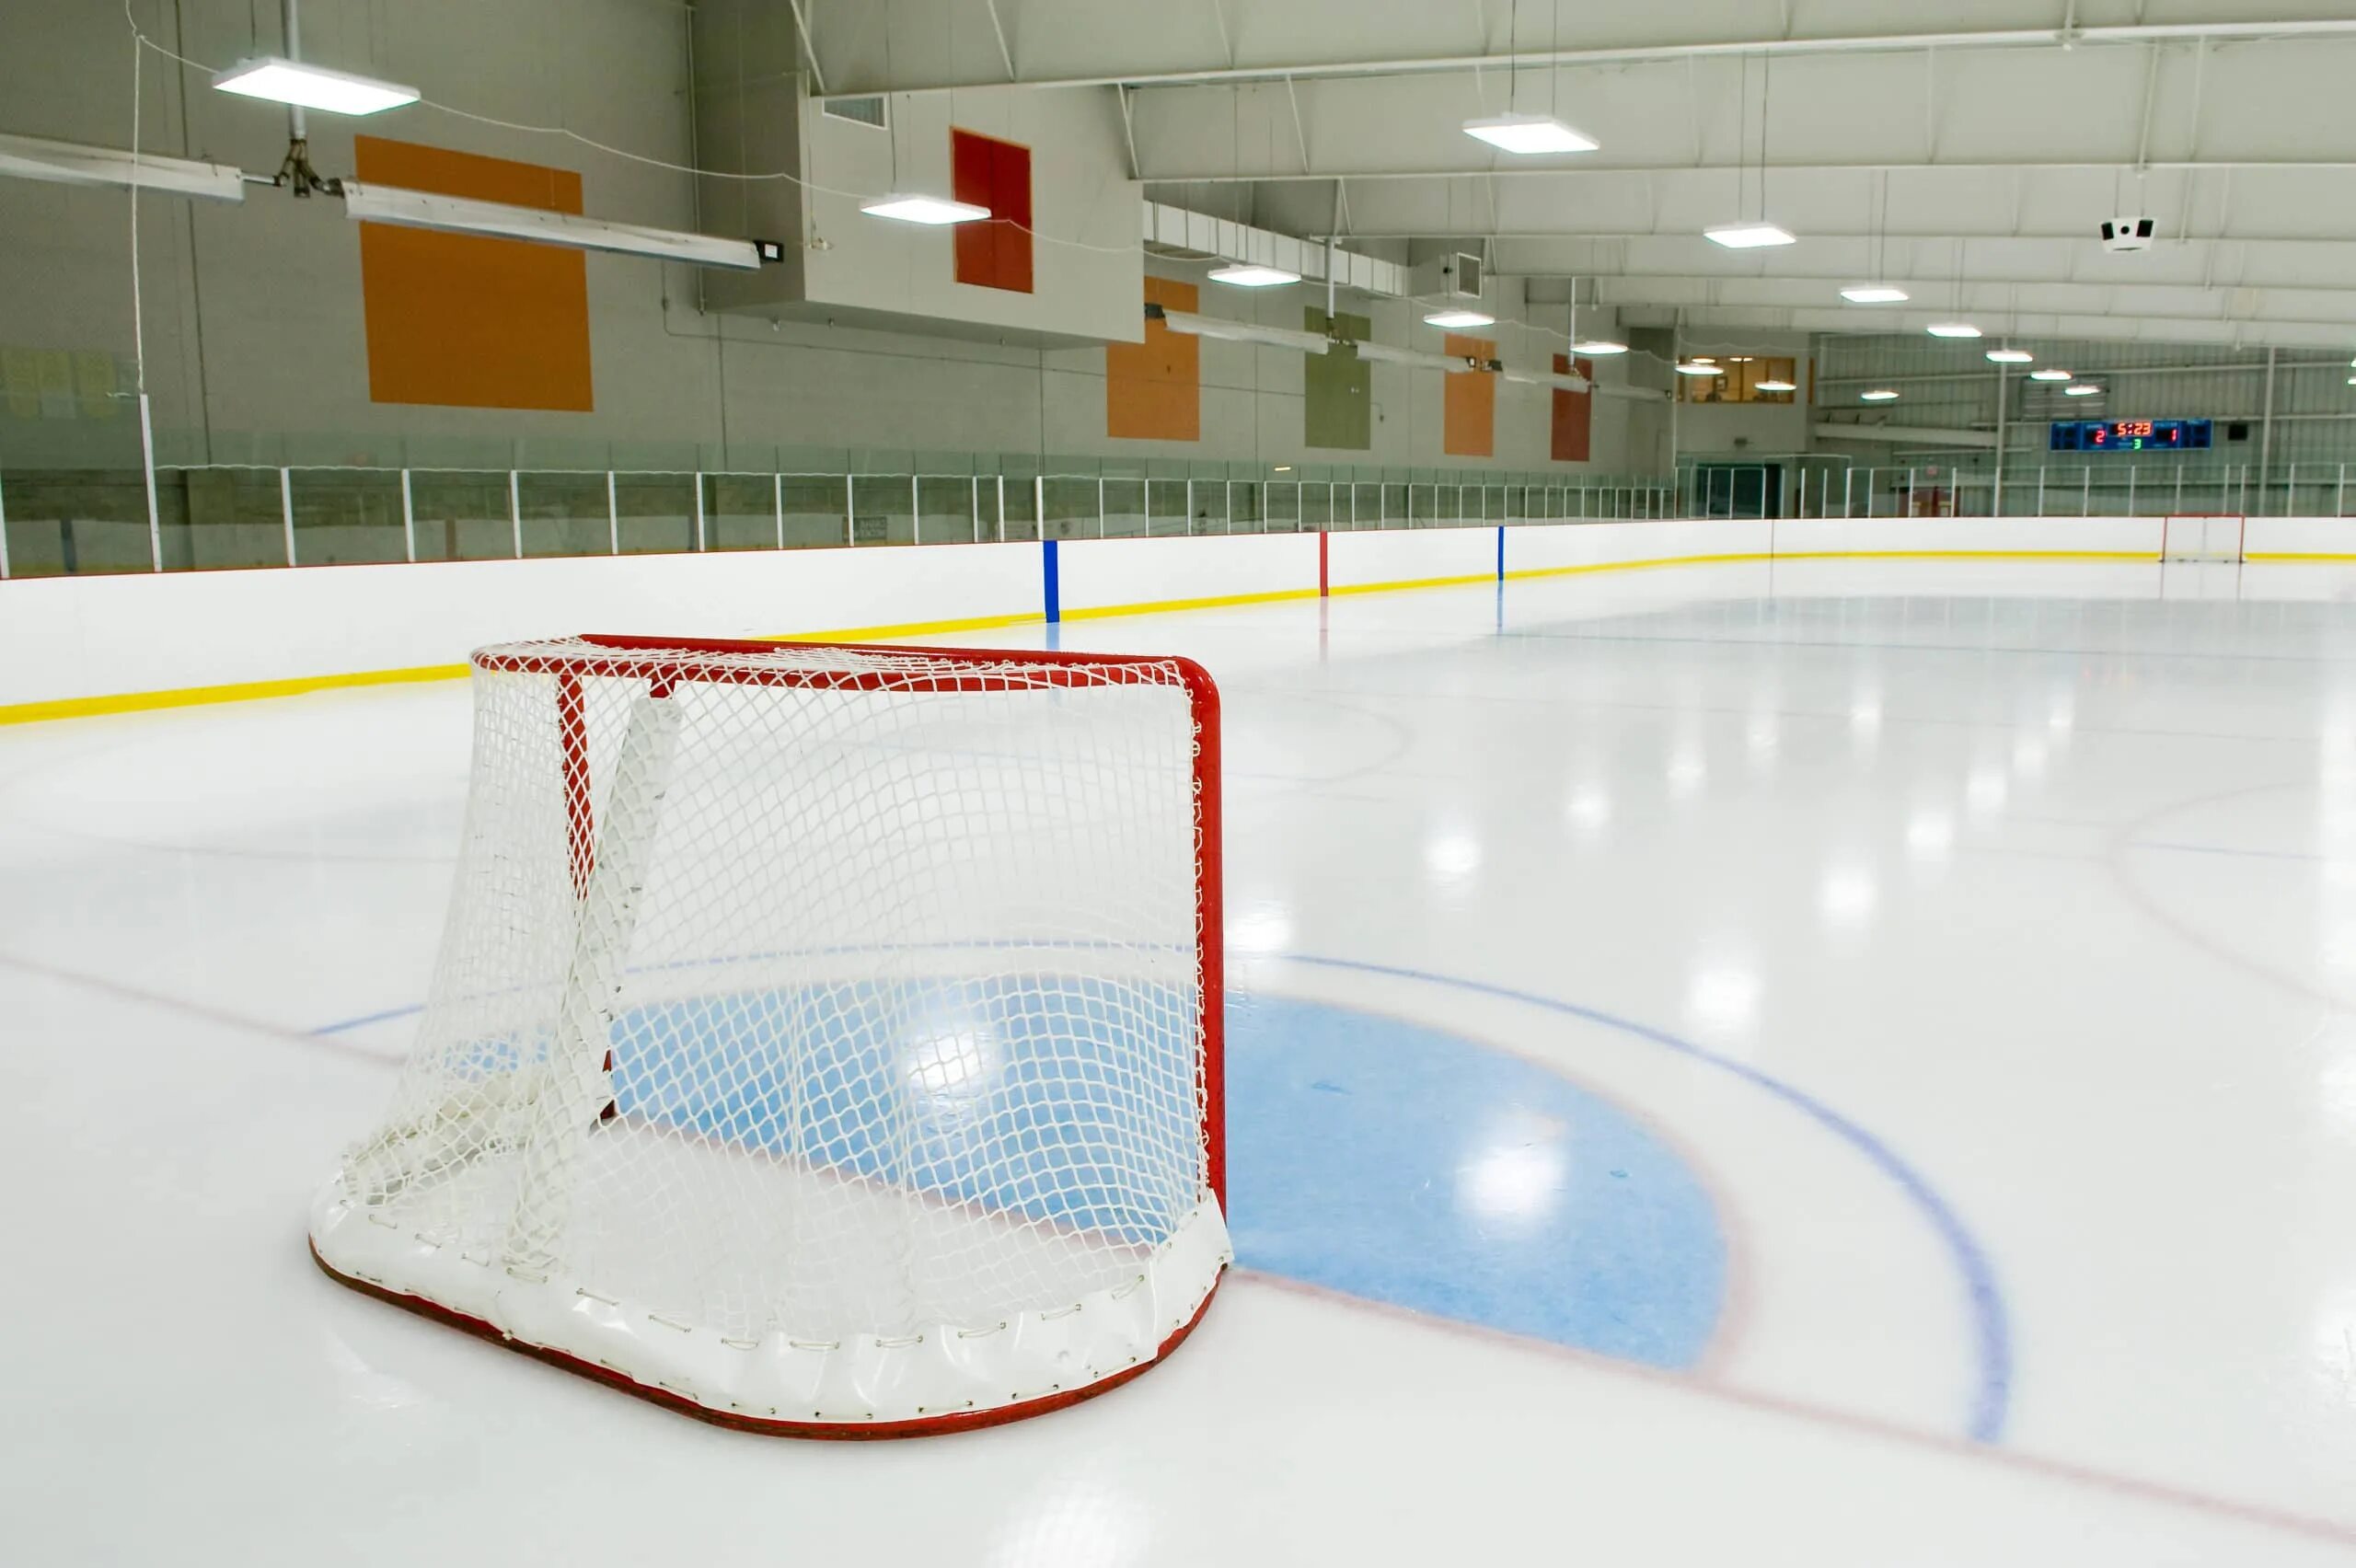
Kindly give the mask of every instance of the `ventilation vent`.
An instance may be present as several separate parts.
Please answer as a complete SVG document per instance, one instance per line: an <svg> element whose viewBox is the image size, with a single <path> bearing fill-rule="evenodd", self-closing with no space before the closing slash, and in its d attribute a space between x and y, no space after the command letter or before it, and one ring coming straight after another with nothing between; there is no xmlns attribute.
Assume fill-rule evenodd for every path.
<svg viewBox="0 0 2356 1568"><path fill-rule="evenodd" d="M1448 293L1453 297L1476 300L1482 297L1484 291L1484 271L1480 256L1465 253L1459 253L1452 257L1447 270L1449 274Z"/></svg>
<svg viewBox="0 0 2356 1568"><path fill-rule="evenodd" d="M853 122L875 128L884 128L887 125L885 99L879 96L826 98L821 101L822 113L826 117Z"/></svg>

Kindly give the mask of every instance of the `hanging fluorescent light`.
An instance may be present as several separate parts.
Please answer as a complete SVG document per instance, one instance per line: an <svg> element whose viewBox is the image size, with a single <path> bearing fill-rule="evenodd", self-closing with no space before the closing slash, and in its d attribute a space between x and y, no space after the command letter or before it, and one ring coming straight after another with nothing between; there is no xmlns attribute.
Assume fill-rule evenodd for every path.
<svg viewBox="0 0 2356 1568"><path fill-rule="evenodd" d="M782 259L779 242L730 238L608 222L546 210L345 181L341 185L347 216L352 220L517 239L572 248L633 255L745 271L757 271L766 259Z"/></svg>
<svg viewBox="0 0 2356 1568"><path fill-rule="evenodd" d="M860 211L869 215L932 226L948 225L988 219L992 214L988 207L921 194L895 193L861 204Z"/></svg>
<svg viewBox="0 0 2356 1568"><path fill-rule="evenodd" d="M1573 342L1571 348L1575 354L1591 357L1608 357L1629 352L1628 344L1612 340L1597 339Z"/></svg>
<svg viewBox="0 0 2356 1568"><path fill-rule="evenodd" d="M357 116L372 114L417 101L422 95L416 87L276 57L249 58L214 75L212 85L220 91L319 110Z"/></svg>
<svg viewBox="0 0 2356 1568"><path fill-rule="evenodd" d="M1754 390L1764 393L1782 394L1796 392L1798 386L1793 382L1779 380L1763 380L1754 384Z"/></svg>
<svg viewBox="0 0 2356 1568"><path fill-rule="evenodd" d="M1530 371L1507 368L1500 371L1503 380L1519 384L1548 386L1575 393L1586 393L1594 389L1588 379L1575 374Z"/></svg>
<svg viewBox="0 0 2356 1568"><path fill-rule="evenodd" d="M1985 356L1989 362L2003 364L2023 364L2034 363L2035 355L2027 351L2009 348L1988 351Z"/></svg>
<svg viewBox="0 0 2356 1568"><path fill-rule="evenodd" d="M1464 133L1508 153L1522 156L1597 151L1599 143L1551 115L1508 113L1469 120L1463 122Z"/></svg>
<svg viewBox="0 0 2356 1568"><path fill-rule="evenodd" d="M1896 400L1900 397L1899 390L1881 388L1864 392L1860 396L1860 400L1866 402L1887 402Z"/></svg>
<svg viewBox="0 0 2356 1568"><path fill-rule="evenodd" d="M2064 395L2073 398L2090 397L2098 395L2104 390L2100 386L2090 384L2078 384L2064 388Z"/></svg>
<svg viewBox="0 0 2356 1568"><path fill-rule="evenodd" d="M1843 288L1841 292L1842 297L1853 303L1863 305L1887 304L1907 302L1911 297L1906 291L1894 286L1880 284L1869 284Z"/></svg>
<svg viewBox="0 0 2356 1568"><path fill-rule="evenodd" d="M1361 341L1356 344L1357 355L1363 360L1438 370L1445 374L1467 374L1487 368L1463 356L1446 355L1392 348L1379 343Z"/></svg>
<svg viewBox="0 0 2356 1568"><path fill-rule="evenodd" d="M2073 374L2066 369L2051 368L2045 368L2029 373L2028 380L2047 383L2057 382L2067 382L2073 379Z"/></svg>
<svg viewBox="0 0 2356 1568"><path fill-rule="evenodd" d="M1786 246L1796 243L1796 236L1777 225L1761 222L1714 226L1703 230L1704 237L1723 247L1738 249Z"/></svg>
<svg viewBox="0 0 2356 1568"><path fill-rule="evenodd" d="M1310 355L1322 355L1332 351L1334 342L1322 334L1276 328L1168 309L1156 304L1146 306L1147 317L1161 319L1168 329L1184 335L1288 349Z"/></svg>
<svg viewBox="0 0 2356 1568"><path fill-rule="evenodd" d="M1960 322L1948 322L1931 325L1925 329L1928 334L1936 338L1955 340L1966 340L1978 339L1983 336L1981 329L1971 324Z"/></svg>
<svg viewBox="0 0 2356 1568"><path fill-rule="evenodd" d="M1496 320L1494 317L1478 311L1467 309L1444 309L1426 315L1423 318L1426 324L1445 329L1474 328L1494 325Z"/></svg>
<svg viewBox="0 0 2356 1568"><path fill-rule="evenodd" d="M240 202L246 190L242 173L237 167L141 154L135 158L128 152L32 137L0 134L0 175L80 186L142 189L202 199Z"/></svg>
<svg viewBox="0 0 2356 1568"><path fill-rule="evenodd" d="M1299 274L1275 267L1246 263L1231 263L1212 270L1207 275L1211 281L1237 287L1257 288L1285 285L1300 282Z"/></svg>
<svg viewBox="0 0 2356 1568"><path fill-rule="evenodd" d="M1724 368L1713 363L1702 361L1689 361L1678 363L1675 368L1678 374L1692 376L1719 376L1725 375Z"/></svg>

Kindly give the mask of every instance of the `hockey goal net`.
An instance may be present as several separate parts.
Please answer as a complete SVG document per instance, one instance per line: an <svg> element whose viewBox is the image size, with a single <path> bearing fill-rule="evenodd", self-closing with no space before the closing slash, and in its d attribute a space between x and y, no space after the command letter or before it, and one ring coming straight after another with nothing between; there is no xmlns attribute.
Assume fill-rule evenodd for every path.
<svg viewBox="0 0 2356 1568"><path fill-rule="evenodd" d="M2165 518L2162 558L2165 561L2241 562L2246 520L2240 514L2173 514Z"/></svg>
<svg viewBox="0 0 2356 1568"><path fill-rule="evenodd" d="M806 1435L892 1436L987 1424L1070 1402L1149 1367L1195 1324L1224 1268L1218 695L1200 667L1174 659L592 638L496 647L475 654L474 769L456 889L422 1030L384 1122L351 1152L314 1205L311 1245L325 1269L350 1284L715 1421Z"/></svg>

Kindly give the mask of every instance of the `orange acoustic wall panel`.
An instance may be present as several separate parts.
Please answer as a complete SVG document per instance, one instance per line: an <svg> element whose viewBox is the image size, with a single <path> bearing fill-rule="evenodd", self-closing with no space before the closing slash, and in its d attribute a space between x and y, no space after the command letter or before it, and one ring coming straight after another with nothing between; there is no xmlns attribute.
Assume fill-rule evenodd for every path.
<svg viewBox="0 0 2356 1568"><path fill-rule="evenodd" d="M1558 388L1552 395L1551 457L1555 461L1584 462L1590 460L1593 392L1576 393ZM1589 360L1572 361L1565 354L1555 354L1552 363L1556 374L1576 374L1592 380L1593 367Z"/></svg>
<svg viewBox="0 0 2356 1568"><path fill-rule="evenodd" d="M988 221L958 225L954 234L955 282L1028 294L1033 292L1033 264L1031 148L953 127L951 154L953 199L987 207L992 215Z"/></svg>
<svg viewBox="0 0 2356 1568"><path fill-rule="evenodd" d="M594 399L584 255L578 251L520 241L363 223L360 242L371 399L380 403L591 411ZM360 182L580 214L583 207L579 173L363 135L355 138L355 174Z"/></svg>
<svg viewBox="0 0 2356 1568"><path fill-rule="evenodd" d="M1142 344L1112 344L1106 350L1107 433L1109 437L1193 442L1200 439L1199 339L1170 331L1160 319L1148 319ZM1143 283L1145 302L1190 314L1198 310L1198 288L1195 285L1148 277Z"/></svg>
<svg viewBox="0 0 2356 1568"><path fill-rule="evenodd" d="M1489 372L1444 375L1444 453L1449 455L1489 457L1494 455L1496 376ZM1450 357L1472 357L1486 362L1497 358L1496 346L1492 340L1448 333L1443 352Z"/></svg>

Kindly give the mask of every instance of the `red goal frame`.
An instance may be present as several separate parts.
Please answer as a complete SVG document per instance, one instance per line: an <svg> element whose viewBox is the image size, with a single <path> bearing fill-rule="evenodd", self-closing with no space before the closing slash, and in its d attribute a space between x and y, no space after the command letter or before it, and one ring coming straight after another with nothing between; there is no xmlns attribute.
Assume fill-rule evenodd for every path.
<svg viewBox="0 0 2356 1568"><path fill-rule="evenodd" d="M806 689L955 693L1007 690L1006 665L1035 670L1040 690L1081 684L1073 676L1084 669L1088 685L1166 685L1173 666L1187 695L1195 743L1191 765L1205 1181L1224 1213L1228 1205L1224 1066L1223 841L1219 703L1216 684L1200 663L1181 657L782 640L688 639L585 633L572 640L598 651L483 649L469 660L477 672L554 675L572 882L576 898L590 885L595 833L584 715L583 681L591 676L646 680L654 697L700 680ZM1091 1383L1015 1404L909 1420L835 1424L762 1418L715 1408L567 1352L515 1339L491 1322L332 1266L311 1243L312 1257L328 1276L360 1292L718 1426L778 1435L861 1441L936 1435L995 1425L1064 1408L1119 1386L1160 1364L1199 1323L1217 1290L1217 1276L1191 1316L1162 1340L1153 1356ZM939 666L936 672L764 668L714 663L713 655L772 654L795 648L901 656ZM991 674L959 673L981 665L997 666Z"/></svg>

